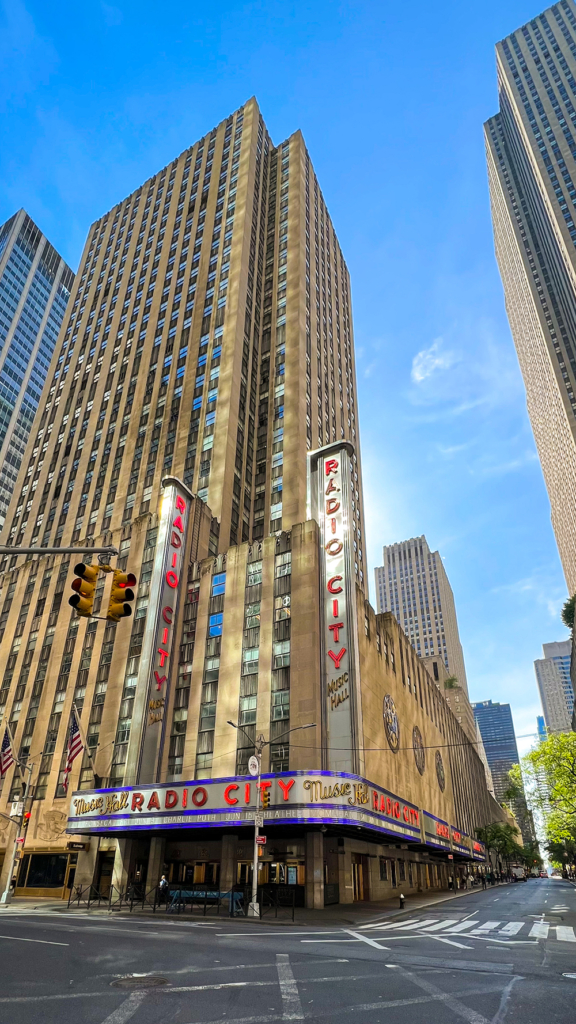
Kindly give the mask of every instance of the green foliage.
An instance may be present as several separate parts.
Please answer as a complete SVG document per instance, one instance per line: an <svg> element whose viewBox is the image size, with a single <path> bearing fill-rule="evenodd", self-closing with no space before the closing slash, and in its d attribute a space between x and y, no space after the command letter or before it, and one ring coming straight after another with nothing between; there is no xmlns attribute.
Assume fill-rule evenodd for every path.
<svg viewBox="0 0 576 1024"><path fill-rule="evenodd" d="M554 843L561 843L572 838L576 833L576 732L551 735L536 748L528 753L522 763L524 773L533 785L534 793L545 819L547 839Z"/></svg>
<svg viewBox="0 0 576 1024"><path fill-rule="evenodd" d="M448 677L444 680L444 689L448 690L458 688L459 684L457 677L452 675Z"/></svg>
<svg viewBox="0 0 576 1024"><path fill-rule="evenodd" d="M506 822L494 822L488 825L477 828L476 835L486 846L488 850L492 850L499 855L502 860L509 861L513 859L523 859L523 851L516 838L520 835L519 829Z"/></svg>
<svg viewBox="0 0 576 1024"><path fill-rule="evenodd" d="M526 842L522 850L522 859L528 869L535 867L539 869L543 867L543 859L540 853L538 842Z"/></svg>
<svg viewBox="0 0 576 1024"><path fill-rule="evenodd" d="M505 800L510 804L525 797L521 766L517 764L512 766L508 774L508 783L503 795Z"/></svg>
<svg viewBox="0 0 576 1024"><path fill-rule="evenodd" d="M576 611L576 593L572 597L567 600L563 606L561 613L561 618L564 624L569 629L573 631Z"/></svg>

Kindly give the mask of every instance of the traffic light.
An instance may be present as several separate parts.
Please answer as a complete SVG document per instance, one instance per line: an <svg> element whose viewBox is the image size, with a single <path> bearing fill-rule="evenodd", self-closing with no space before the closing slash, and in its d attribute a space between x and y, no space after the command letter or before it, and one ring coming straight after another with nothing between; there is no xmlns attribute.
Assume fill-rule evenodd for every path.
<svg viewBox="0 0 576 1024"><path fill-rule="evenodd" d="M71 584L72 590L76 592L69 598L69 604L76 609L80 616L90 617L92 613L92 609L94 601L96 585L99 573L99 567L83 563L79 563L74 567L74 571L77 577Z"/></svg>
<svg viewBox="0 0 576 1024"><path fill-rule="evenodd" d="M262 788L261 793L261 802L263 808L270 808L270 791L269 787L265 787L267 788Z"/></svg>
<svg viewBox="0 0 576 1024"><path fill-rule="evenodd" d="M111 590L107 614L105 618L117 622L122 618L132 615L132 610L129 602L134 600L134 591L130 588L135 585L137 581L135 575L131 573L125 573L119 570L114 570Z"/></svg>
<svg viewBox="0 0 576 1024"><path fill-rule="evenodd" d="M27 830L30 821L31 815L31 811L27 811L23 816L22 829L23 831Z"/></svg>

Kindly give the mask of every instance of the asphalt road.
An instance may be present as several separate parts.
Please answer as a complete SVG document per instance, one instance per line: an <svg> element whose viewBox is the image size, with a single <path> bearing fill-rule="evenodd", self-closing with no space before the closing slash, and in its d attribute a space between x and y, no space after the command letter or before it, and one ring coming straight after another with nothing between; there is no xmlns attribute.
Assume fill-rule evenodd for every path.
<svg viewBox="0 0 576 1024"><path fill-rule="evenodd" d="M376 919L355 927L284 925L188 916L175 920L162 913L151 919L9 909L0 912L0 1024L125 1024L252 1024L299 1020L321 1024L461 1024L568 1024L576 1017L576 889L565 881L536 879L524 883L477 892L381 923Z"/></svg>

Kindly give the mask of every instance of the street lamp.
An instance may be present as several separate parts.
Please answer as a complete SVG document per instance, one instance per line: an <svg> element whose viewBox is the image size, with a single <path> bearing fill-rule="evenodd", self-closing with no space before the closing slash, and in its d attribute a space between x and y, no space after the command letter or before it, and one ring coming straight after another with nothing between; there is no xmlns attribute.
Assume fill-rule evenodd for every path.
<svg viewBox="0 0 576 1024"><path fill-rule="evenodd" d="M260 911L257 897L259 845L257 841L259 834L259 828L263 823L263 816L258 813L261 805L261 791L260 784L262 752L266 746L271 744L272 740L266 740L262 734L253 740L243 727L231 721L226 721L230 726L243 732L250 742L254 742L255 754L258 763L257 776L256 809L255 813L253 863L252 896L248 911L248 916L255 917L260 917ZM315 722L303 726L293 727L274 739L275 743L291 733L297 731L316 727Z"/></svg>

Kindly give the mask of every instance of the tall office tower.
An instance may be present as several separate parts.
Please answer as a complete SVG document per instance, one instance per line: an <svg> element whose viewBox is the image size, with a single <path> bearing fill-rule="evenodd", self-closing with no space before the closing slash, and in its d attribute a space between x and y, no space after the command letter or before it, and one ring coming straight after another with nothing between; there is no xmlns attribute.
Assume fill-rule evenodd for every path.
<svg viewBox="0 0 576 1024"><path fill-rule="evenodd" d="M420 657L436 655L441 657L449 674L456 677L466 696L468 692L464 659L459 634L454 598L439 552L431 552L425 537L423 536L383 547L383 566L375 568L376 601L378 612L392 611Z"/></svg>
<svg viewBox="0 0 576 1024"><path fill-rule="evenodd" d="M502 704L489 700L471 704L479 727L492 776L496 798L501 801L508 786L508 773L511 767L520 762L516 740L510 705Z"/></svg>
<svg viewBox="0 0 576 1024"><path fill-rule="evenodd" d="M65 311L74 279L74 274L22 208L0 227L0 530L4 522Z"/></svg>
<svg viewBox="0 0 576 1024"><path fill-rule="evenodd" d="M500 112L486 122L485 131L495 246L504 288L508 316L526 388L528 409L551 506L552 522L570 595L576 591L576 274L576 100L574 85L576 78L576 8L571 0L560 1L496 45Z"/></svg>
<svg viewBox="0 0 576 1024"><path fill-rule="evenodd" d="M572 715L574 708L574 692L570 674L572 640L543 644L543 658L535 661L534 665L547 729L549 733L567 732L571 730Z"/></svg>
<svg viewBox="0 0 576 1024"><path fill-rule="evenodd" d="M133 516L157 509L162 474L176 474L208 504L219 525L219 551L243 540L258 540L306 519L306 451L346 437L358 446L349 275L300 131L274 149L254 99L93 224L85 244L69 316L52 370L34 447L21 482L24 488L10 519L10 539L70 542L111 531L115 539ZM360 466L355 455L354 545L358 580L364 584L364 538ZM31 508L21 508L33 483L37 487Z"/></svg>

